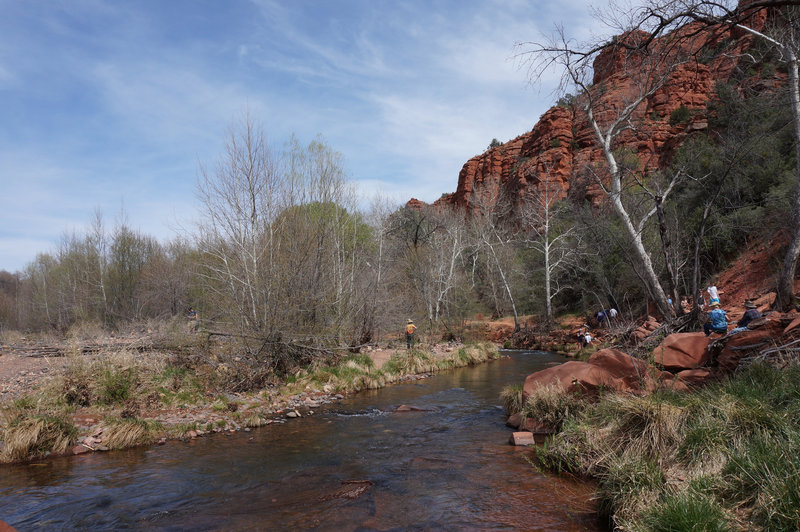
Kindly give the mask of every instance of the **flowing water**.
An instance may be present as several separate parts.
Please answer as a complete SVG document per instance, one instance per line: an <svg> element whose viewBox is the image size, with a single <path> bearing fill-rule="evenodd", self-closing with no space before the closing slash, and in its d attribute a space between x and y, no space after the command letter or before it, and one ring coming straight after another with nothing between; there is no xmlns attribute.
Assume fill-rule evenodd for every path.
<svg viewBox="0 0 800 532"><path fill-rule="evenodd" d="M498 395L504 386L522 382L526 374L563 361L559 356L542 352L515 352L500 360L370 392L363 392L300 419L226 436L220 435L159 446L49 460L42 463L0 467L0 519L23 531L43 529L280 530L600 530L590 502L591 487L537 472L526 460L532 450L510 446ZM417 406L423 411L393 412L400 404Z"/></svg>

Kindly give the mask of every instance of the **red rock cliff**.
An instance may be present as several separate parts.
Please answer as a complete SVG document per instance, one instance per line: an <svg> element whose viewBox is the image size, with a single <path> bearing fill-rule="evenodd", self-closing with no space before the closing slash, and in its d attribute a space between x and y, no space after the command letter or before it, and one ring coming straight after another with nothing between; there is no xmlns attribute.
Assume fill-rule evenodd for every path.
<svg viewBox="0 0 800 532"><path fill-rule="evenodd" d="M543 187L546 182L554 184L562 196L588 200L596 204L602 196L599 180L603 179L604 159L587 118L578 105L553 107L545 113L530 131L467 161L460 172L456 192L439 199L436 204L472 209L478 201L490 202L502 193L520 200L530 187ZM636 128L620 135L618 144L627 146L637 157L640 171L645 172L661 167L668 163L675 150L691 133L707 129L706 106L717 82L729 82L736 71L745 71L753 65L740 58L740 53L753 45L753 37L740 31L732 32L725 29L706 33L686 43L680 51L693 58L674 69L667 83L639 106L633 117ZM604 124L616 117L616 112L637 89L628 71L635 66L611 48L598 55L594 63L593 95L597 103L594 108L599 123ZM683 105L691 111L689 120L671 124L670 115ZM756 74L755 81L766 86L776 86L778 78L759 80ZM647 36L640 32L623 37L633 39ZM679 32L689 32L697 28L690 24ZM662 45L673 37L668 36L661 39ZM715 54L724 47L727 54Z"/></svg>

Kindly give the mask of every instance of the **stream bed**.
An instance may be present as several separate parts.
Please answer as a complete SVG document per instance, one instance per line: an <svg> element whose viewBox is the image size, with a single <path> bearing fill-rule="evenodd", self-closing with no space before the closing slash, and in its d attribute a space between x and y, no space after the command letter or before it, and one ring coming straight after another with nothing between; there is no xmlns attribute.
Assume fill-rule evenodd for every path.
<svg viewBox="0 0 800 532"><path fill-rule="evenodd" d="M521 383L527 374L564 361L562 356L539 351L502 352L507 355L497 361L435 375L430 378L361 393L318 409L313 415L240 433L205 437L190 441L104 453L95 453L28 464L0 467L0 519L22 531L64 529L99 530L139 529L162 530L602 530L591 501L592 486L537 472L528 462L531 450L508 445L511 430L506 425L499 394L506 385ZM412 411L394 412L399 405L413 406Z"/></svg>

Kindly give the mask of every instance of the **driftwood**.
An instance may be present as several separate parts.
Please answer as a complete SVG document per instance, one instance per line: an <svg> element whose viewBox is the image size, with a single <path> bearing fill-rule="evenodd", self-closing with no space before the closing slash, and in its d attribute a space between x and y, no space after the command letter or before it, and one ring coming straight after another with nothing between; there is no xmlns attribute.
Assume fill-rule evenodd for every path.
<svg viewBox="0 0 800 532"><path fill-rule="evenodd" d="M151 343L146 344L138 343L103 343L99 344L89 344L78 347L79 352L84 355L97 353L110 350L135 350L141 352L147 351L162 350L168 351L176 349L172 346L155 344ZM1 350L11 352L21 356L34 358L55 357L61 357L66 356L67 352L76 348L68 346L56 345L47 345L45 346L6 346Z"/></svg>
<svg viewBox="0 0 800 532"><path fill-rule="evenodd" d="M696 318L692 313L688 313L667 321L663 322L638 344L647 348L655 348L667 336L674 333L685 332L689 329L692 329L692 323Z"/></svg>

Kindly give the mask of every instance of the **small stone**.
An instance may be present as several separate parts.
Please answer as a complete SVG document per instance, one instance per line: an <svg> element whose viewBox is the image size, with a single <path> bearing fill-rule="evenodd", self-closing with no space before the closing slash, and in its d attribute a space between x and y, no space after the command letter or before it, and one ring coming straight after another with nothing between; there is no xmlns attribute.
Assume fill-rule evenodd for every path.
<svg viewBox="0 0 800 532"><path fill-rule="evenodd" d="M91 449L85 445L81 444L74 446L71 451L73 455L77 455L85 453L90 452L93 450Z"/></svg>
<svg viewBox="0 0 800 532"><path fill-rule="evenodd" d="M524 446L535 445L533 433L526 431L520 432L514 432L511 436L509 441L512 445L519 446Z"/></svg>

